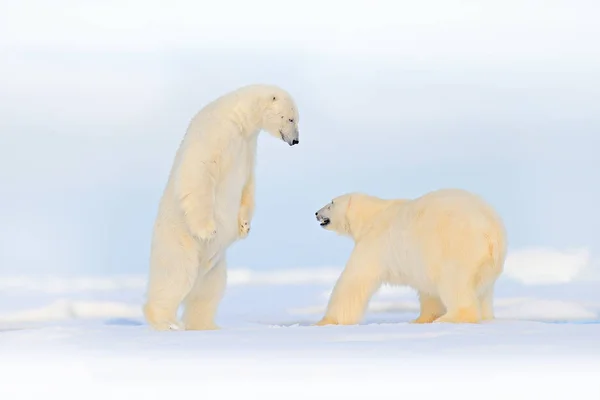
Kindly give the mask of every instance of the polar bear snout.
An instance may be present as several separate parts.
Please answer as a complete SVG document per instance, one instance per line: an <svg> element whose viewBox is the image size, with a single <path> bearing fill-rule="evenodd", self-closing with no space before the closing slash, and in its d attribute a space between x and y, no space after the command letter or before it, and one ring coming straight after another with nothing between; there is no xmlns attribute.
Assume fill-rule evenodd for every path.
<svg viewBox="0 0 600 400"><path fill-rule="evenodd" d="M320 225L324 227L330 224L330 222L331 222L329 218L328 218L325 217L320 220Z"/></svg>
<svg viewBox="0 0 600 400"><path fill-rule="evenodd" d="M331 220L328 216L323 215L321 212L323 210L320 210L315 213L316 218L320 225L320 226L324 227L330 224Z"/></svg>
<svg viewBox="0 0 600 400"><path fill-rule="evenodd" d="M281 129L280 128L279 133L283 141L284 140L290 146L295 146L293 145L299 144L299 133L297 129L291 134L287 134Z"/></svg>

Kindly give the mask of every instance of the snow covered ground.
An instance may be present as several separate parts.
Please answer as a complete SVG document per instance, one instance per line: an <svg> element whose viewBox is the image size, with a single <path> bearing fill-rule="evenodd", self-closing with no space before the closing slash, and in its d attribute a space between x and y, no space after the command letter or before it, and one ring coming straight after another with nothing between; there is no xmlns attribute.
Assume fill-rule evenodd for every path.
<svg viewBox="0 0 600 400"><path fill-rule="evenodd" d="M373 299L367 316L361 325L344 327L310 327L322 316L330 291L342 268L285 269L262 272L231 268L228 288L217 319L222 330L206 332L151 332L144 323L141 312L146 276L62 277L2 276L0 284L0 399L33 398L58 394L63 398L158 398L187 396L194 398L255 398L367 398L428 398L443 394L460 394L462 398L569 399L600 399L600 281L588 277L589 258L586 252L553 253L541 249L511 254L505 275L498 285L496 301L497 321L477 325L407 324L418 312L417 296L409 289L384 287Z"/></svg>

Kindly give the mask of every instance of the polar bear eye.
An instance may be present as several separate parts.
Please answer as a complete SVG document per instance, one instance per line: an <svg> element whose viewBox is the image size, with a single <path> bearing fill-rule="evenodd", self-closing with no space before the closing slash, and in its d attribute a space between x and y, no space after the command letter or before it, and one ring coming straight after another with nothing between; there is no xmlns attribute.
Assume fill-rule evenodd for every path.
<svg viewBox="0 0 600 400"><path fill-rule="evenodd" d="M294 121L294 119L289 119L289 122L293 123Z"/></svg>

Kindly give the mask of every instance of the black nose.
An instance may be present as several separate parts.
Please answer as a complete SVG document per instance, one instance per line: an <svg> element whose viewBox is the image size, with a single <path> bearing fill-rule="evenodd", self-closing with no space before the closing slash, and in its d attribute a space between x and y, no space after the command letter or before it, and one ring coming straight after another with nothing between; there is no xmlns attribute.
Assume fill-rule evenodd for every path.
<svg viewBox="0 0 600 400"><path fill-rule="evenodd" d="M315 212L315 216L318 216L318 212Z"/></svg>
<svg viewBox="0 0 600 400"><path fill-rule="evenodd" d="M293 139L292 141L292 145L295 145L299 143L299 140L297 139Z"/></svg>

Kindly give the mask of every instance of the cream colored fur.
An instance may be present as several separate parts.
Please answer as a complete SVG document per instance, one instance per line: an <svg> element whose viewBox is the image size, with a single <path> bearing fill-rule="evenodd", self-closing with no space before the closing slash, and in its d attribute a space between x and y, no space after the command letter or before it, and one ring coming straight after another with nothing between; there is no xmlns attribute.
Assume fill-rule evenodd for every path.
<svg viewBox="0 0 600 400"><path fill-rule="evenodd" d="M347 194L336 198L316 213L317 220L322 223L330 221L324 228L354 239L355 245L346 267L335 285L324 317L316 325L339 324L356 324L361 321L371 297L383 284L412 286L418 293L420 301L420 315L413 323L444 322L471 323L494 319L493 304L494 283L503 270L507 248L507 240L503 222L493 209L481 198L464 190L454 189L441 189L412 200L404 199L386 200L360 193Z"/></svg>
<svg viewBox="0 0 600 400"><path fill-rule="evenodd" d="M248 235L255 207L254 194L255 187L254 170L258 135L261 129L291 145L298 143L298 110L291 96L279 87L266 85L252 85L230 92L207 105L192 119L177 153L159 206L152 237L149 278L144 314L148 323L156 330L181 329L196 330L217 329L214 319L226 285L226 250L232 243ZM184 302L183 325L177 318L178 307Z"/></svg>

